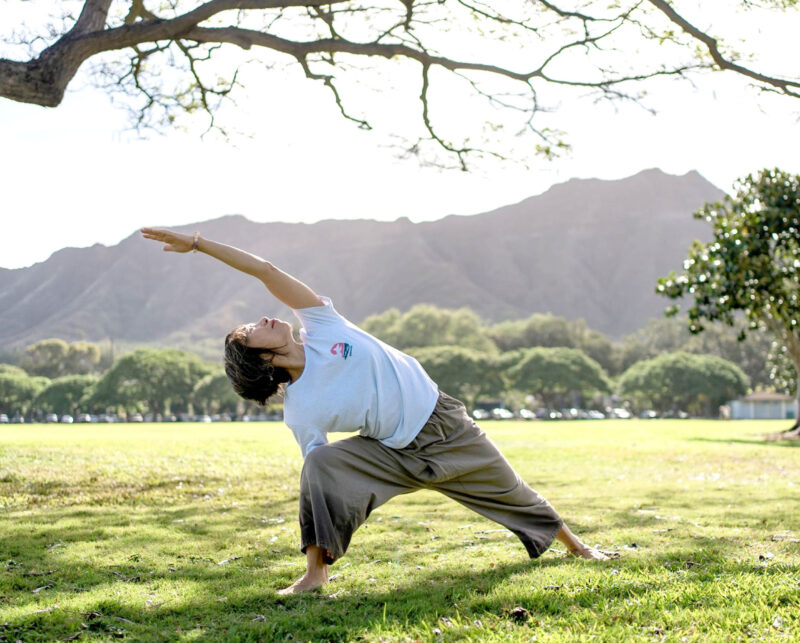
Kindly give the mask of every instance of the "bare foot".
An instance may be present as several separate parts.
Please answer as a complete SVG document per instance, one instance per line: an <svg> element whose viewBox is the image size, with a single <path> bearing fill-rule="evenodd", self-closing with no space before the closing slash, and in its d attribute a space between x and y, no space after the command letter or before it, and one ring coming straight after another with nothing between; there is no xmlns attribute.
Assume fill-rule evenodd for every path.
<svg viewBox="0 0 800 643"><path fill-rule="evenodd" d="M607 560L614 558L619 558L619 554L607 552L603 552L595 548L587 547L578 537L573 534L567 526L563 524L561 529L556 536L559 541L566 545L570 555L584 559L600 561Z"/></svg>
<svg viewBox="0 0 800 643"><path fill-rule="evenodd" d="M328 582L327 570L326 572L310 575L307 573L290 586L278 591L277 593L284 596L297 594L314 590Z"/></svg>
<svg viewBox="0 0 800 643"><path fill-rule="evenodd" d="M589 560L603 561L618 557L618 555L610 555L597 549L583 546L585 547L570 549L570 555Z"/></svg>
<svg viewBox="0 0 800 643"><path fill-rule="evenodd" d="M292 595L310 591L322 586L329 581L329 566L325 562L325 551L316 545L309 545L306 549L307 566L306 571L303 576L290 586L278 591L278 595ZM330 558L329 552L326 557Z"/></svg>

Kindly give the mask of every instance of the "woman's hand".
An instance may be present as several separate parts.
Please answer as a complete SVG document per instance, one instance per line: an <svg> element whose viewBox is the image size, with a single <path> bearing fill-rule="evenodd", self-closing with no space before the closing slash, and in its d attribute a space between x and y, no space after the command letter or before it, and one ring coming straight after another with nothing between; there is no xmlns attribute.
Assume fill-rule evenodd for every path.
<svg viewBox="0 0 800 643"><path fill-rule="evenodd" d="M162 250L172 252L185 253L193 250L194 239L192 236L178 233L164 229L142 228L141 232L144 238L161 242L165 244Z"/></svg>

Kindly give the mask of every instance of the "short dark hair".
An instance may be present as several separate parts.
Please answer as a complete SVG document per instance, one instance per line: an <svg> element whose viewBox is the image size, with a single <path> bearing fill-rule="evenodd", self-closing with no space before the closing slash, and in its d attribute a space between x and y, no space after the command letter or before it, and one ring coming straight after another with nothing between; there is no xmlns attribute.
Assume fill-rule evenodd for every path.
<svg viewBox="0 0 800 643"><path fill-rule="evenodd" d="M284 367L275 366L262 357L276 354L268 349L250 347L246 345L245 325L236 328L226 336L225 341L224 361L226 374L236 393L244 399L254 401L263 406L271 396L277 392L281 384L291 381L291 376Z"/></svg>

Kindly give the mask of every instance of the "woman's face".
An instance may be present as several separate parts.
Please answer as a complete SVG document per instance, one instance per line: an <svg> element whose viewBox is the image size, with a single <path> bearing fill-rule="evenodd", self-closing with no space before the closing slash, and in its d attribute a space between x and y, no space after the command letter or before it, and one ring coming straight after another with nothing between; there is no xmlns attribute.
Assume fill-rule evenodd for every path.
<svg viewBox="0 0 800 643"><path fill-rule="evenodd" d="M246 346L252 348L261 348L273 350L287 346L293 340L292 327L289 323L281 320L264 317L261 320L244 326L246 340Z"/></svg>

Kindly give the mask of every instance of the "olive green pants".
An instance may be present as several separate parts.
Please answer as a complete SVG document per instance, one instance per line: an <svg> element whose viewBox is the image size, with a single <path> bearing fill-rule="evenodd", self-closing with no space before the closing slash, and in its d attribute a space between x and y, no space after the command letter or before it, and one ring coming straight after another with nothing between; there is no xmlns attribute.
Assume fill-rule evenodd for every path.
<svg viewBox="0 0 800 643"><path fill-rule="evenodd" d="M371 438L356 436L315 448L307 455L301 475L299 518L303 553L309 545L317 545L325 551L326 562L332 563L346 552L353 534L373 510L397 495L421 489L434 489L480 514L504 526L519 537L531 558L539 557L551 545L563 522L551 505L520 478L497 448L467 414L463 404L441 392L439 400L428 422L414 440L403 449L392 449Z"/></svg>

